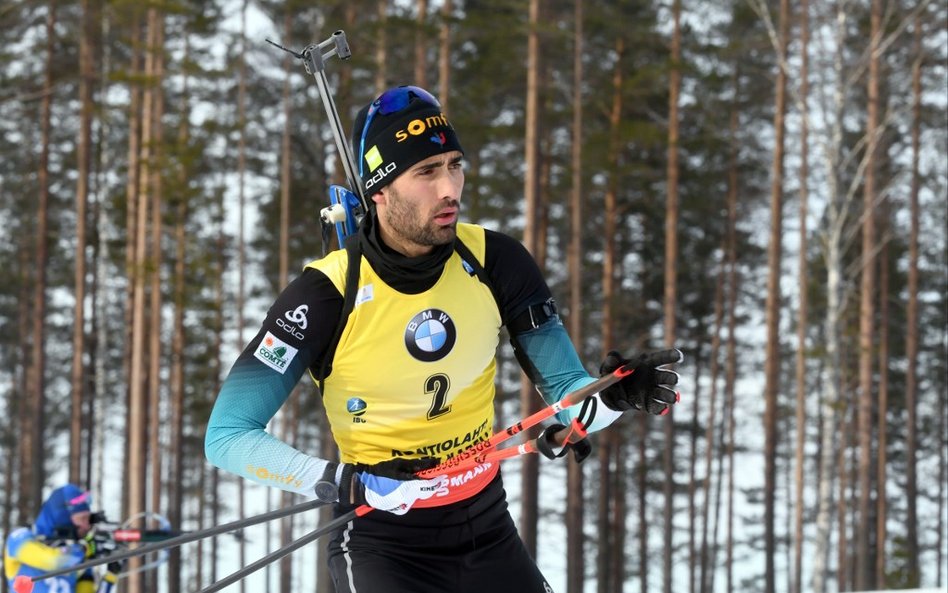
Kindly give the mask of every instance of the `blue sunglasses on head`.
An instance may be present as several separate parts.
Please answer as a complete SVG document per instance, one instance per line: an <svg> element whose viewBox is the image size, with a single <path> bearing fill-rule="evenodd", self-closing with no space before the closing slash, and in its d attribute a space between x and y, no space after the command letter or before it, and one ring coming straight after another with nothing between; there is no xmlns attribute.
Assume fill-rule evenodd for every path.
<svg viewBox="0 0 948 593"><path fill-rule="evenodd" d="M370 125L375 114L389 115L405 109L409 104L412 96L436 107L442 107L437 99L426 90L416 86L402 86L388 90L372 102L367 113L366 120L361 134L359 152L359 173L360 177L364 176L365 141Z"/></svg>

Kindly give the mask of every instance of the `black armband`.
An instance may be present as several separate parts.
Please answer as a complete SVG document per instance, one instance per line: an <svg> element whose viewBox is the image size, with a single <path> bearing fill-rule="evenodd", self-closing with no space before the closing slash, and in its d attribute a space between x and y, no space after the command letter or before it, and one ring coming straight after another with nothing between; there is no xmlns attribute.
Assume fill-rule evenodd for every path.
<svg viewBox="0 0 948 593"><path fill-rule="evenodd" d="M557 308L554 300L552 297L541 303L532 305L507 323L506 326L509 334L513 336L539 327L557 315Z"/></svg>

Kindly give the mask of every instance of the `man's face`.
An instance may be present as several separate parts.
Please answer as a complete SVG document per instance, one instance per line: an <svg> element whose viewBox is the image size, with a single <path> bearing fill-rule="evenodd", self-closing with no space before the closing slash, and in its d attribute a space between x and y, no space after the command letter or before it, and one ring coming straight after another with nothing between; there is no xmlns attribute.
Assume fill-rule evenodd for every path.
<svg viewBox="0 0 948 593"><path fill-rule="evenodd" d="M458 151L452 151L441 155L437 155L417 163L372 197L377 206L381 235L386 244L403 254L412 257L429 253L434 246L447 244L454 240L460 209L460 200L464 182L464 174L461 162L462 154Z"/></svg>
<svg viewBox="0 0 948 593"><path fill-rule="evenodd" d="M91 511L82 511L71 514L71 519L73 524L76 528L78 536L81 538L88 534L91 529Z"/></svg>

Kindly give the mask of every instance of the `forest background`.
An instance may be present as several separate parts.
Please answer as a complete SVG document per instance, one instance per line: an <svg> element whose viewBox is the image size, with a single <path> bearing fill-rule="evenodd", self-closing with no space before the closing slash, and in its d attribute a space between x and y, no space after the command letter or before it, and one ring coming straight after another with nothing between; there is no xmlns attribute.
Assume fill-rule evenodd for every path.
<svg viewBox="0 0 948 593"><path fill-rule="evenodd" d="M583 464L526 459L504 466L511 504L524 539L557 592L820 592L945 585L946 541L948 202L948 5L944 1L852 0L615 1L465 0L274 2L259 0L70 1L4 0L0 7L0 215L7 240L0 242L0 521L3 533L31 521L44 495L67 479L91 488L96 502L113 520L156 511L184 530L197 530L298 501L211 468L202 455L204 427L220 382L281 288L324 248L317 218L329 185L344 179L317 88L300 63L264 41L267 37L296 50L345 29L354 57L327 62L327 75L346 130L357 108L393 84L420 84L439 96L467 151L463 218L521 237L546 272L566 324L591 373L610 348L630 353L674 345L684 350L682 401L666 418L630 414L594 439L595 455ZM326 520L315 513L176 549L162 568L122 580L121 591L196 591ZM335 455L317 391L303 383L269 428L306 452ZM227 591L331 591L317 546L310 546ZM505 345L500 352L496 427L525 416L539 401Z"/></svg>

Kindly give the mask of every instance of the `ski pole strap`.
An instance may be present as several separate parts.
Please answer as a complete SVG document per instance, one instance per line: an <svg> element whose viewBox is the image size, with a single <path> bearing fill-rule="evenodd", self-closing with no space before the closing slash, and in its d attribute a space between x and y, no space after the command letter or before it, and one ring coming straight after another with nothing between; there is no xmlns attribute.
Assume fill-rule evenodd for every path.
<svg viewBox="0 0 948 593"><path fill-rule="evenodd" d="M571 449L574 453L574 457L577 462L581 462L591 453L592 448L586 437L587 433L579 419L574 419L568 427L561 424L553 424L547 427L536 440L537 451L550 459L555 459L566 455ZM558 452L554 452L554 447L561 447Z"/></svg>

